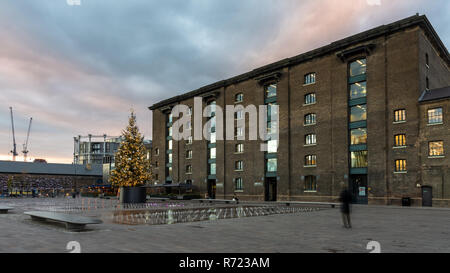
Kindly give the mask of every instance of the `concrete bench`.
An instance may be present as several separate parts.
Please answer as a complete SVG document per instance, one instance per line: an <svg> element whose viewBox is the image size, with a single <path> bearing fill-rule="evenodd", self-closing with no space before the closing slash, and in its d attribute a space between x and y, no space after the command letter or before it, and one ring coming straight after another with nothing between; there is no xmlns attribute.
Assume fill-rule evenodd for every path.
<svg viewBox="0 0 450 273"><path fill-rule="evenodd" d="M163 201L167 201L171 199L169 198L158 198L154 197L156 198L152 197L148 197L147 200Z"/></svg>
<svg viewBox="0 0 450 273"><path fill-rule="evenodd" d="M10 210L14 209L12 207L4 206L0 206L0 214L7 214L9 210Z"/></svg>
<svg viewBox="0 0 450 273"><path fill-rule="evenodd" d="M80 231L84 229L87 224L99 224L104 223L99 219L75 215L60 213L49 212L39 211L31 211L27 212L24 212L24 214L31 216L32 220L39 221L44 221L49 220L57 222L64 223L68 230L76 231Z"/></svg>
<svg viewBox="0 0 450 273"><path fill-rule="evenodd" d="M234 203L238 203L239 201L230 200L224 199L193 199L193 201L197 201L201 203L205 202L210 203L227 203L225 204Z"/></svg>
<svg viewBox="0 0 450 273"><path fill-rule="evenodd" d="M331 208L335 208L336 206L340 206L340 204L339 203L321 202L310 202L292 201L279 201L276 203L285 204L286 206L295 205L305 205L322 206L331 206Z"/></svg>

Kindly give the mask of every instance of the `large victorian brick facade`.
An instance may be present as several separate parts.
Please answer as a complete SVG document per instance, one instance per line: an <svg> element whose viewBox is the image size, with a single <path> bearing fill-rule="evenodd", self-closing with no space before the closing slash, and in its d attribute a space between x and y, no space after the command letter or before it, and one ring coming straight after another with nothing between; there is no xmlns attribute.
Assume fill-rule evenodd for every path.
<svg viewBox="0 0 450 273"><path fill-rule="evenodd" d="M445 204L450 198L449 162L446 153L450 150L449 123L450 106L448 99L424 100L424 91L450 86L450 58L448 52L426 17L417 15L355 35L309 52L268 65L243 74L158 103L150 107L153 112L153 165L158 183L190 183L200 191L216 198L229 198L234 195L246 200L268 200L332 201L336 199L343 187L350 186L358 203L399 204L404 197L410 197L414 205L422 205L422 194L429 194L427 185L432 187L432 195L436 204ZM275 104L279 106L279 150L264 152L260 150L261 140L230 141L216 140L173 141L170 134L173 121L170 115L173 105L182 104L194 108L194 97L202 97L203 106L215 104L225 109L226 105L266 105ZM428 125L429 108L442 108L443 121L438 125ZM433 156L429 150L438 149L441 144L443 152ZM248 140L248 117L245 116ZM203 119L205 124L212 117Z"/></svg>

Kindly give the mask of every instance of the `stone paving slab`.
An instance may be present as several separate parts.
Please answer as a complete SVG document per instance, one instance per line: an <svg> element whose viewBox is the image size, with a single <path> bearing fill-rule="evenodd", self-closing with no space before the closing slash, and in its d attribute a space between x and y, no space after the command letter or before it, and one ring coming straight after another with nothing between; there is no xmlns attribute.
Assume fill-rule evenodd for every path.
<svg viewBox="0 0 450 273"><path fill-rule="evenodd" d="M16 209L9 214L0 215L0 252L52 252L61 253L66 252L66 244L70 241L79 241L82 252L106 252L185 253L274 253L303 253L307 252L320 253L335 253L346 252L367 253L366 247L368 242L374 240L381 244L381 251L389 253L440 252L450 253L450 209L418 208L411 208L376 206L354 206L352 215L353 229L348 230L342 227L340 209L330 209L307 213L277 215L228 219L213 221L151 226L147 225L118 225L104 219L104 223L87 228L85 232L70 232L60 226L32 222L20 209L28 206L14 204ZM102 217L106 215L96 215Z"/></svg>

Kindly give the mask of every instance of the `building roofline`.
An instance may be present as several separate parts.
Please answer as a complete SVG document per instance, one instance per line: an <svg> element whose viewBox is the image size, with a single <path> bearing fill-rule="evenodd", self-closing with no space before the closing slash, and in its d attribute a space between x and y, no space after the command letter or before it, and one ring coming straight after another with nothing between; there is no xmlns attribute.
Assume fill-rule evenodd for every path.
<svg viewBox="0 0 450 273"><path fill-rule="evenodd" d="M419 103L435 102L437 101L450 99L450 86L446 86L446 87L439 88L431 90L427 90L423 91L423 92L419 98Z"/></svg>
<svg viewBox="0 0 450 273"><path fill-rule="evenodd" d="M381 36L390 34L410 27L419 26L423 28L433 44L438 50L440 56L450 68L450 57L447 49L441 40L428 19L425 15L416 15L403 19L387 25L383 25L337 41L330 44L290 58L286 58L281 60L255 69L249 72L224 80L219 81L202 87L198 89L161 101L149 107L149 110L154 110L184 100L224 87L275 71L285 67L294 65L344 49L352 45L374 39Z"/></svg>

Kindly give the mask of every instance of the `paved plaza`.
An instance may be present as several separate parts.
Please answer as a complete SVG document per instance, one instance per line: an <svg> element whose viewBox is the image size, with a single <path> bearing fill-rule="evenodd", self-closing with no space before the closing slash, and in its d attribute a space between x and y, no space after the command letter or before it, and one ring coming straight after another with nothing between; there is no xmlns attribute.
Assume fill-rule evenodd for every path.
<svg viewBox="0 0 450 273"><path fill-rule="evenodd" d="M318 253L367 253L366 245L371 241L378 241L381 245L381 252L387 253L434 252L450 252L450 209L436 208L415 208L372 206L354 206L352 215L353 229L342 228L340 210L328 208L317 211L226 219L165 225L128 225L113 223L105 209L92 209L82 214L96 216L103 220L103 224L91 226L84 232L71 232L59 225L32 221L29 216L22 214L28 210L47 210L64 206L68 199L41 199L0 199L0 205L12 205L15 209L8 214L0 214L0 252L48 252L65 253L67 242L76 241L80 243L82 252L106 252L183 253L301 253L309 252ZM90 199L88 203L101 207L107 207L110 200Z"/></svg>

